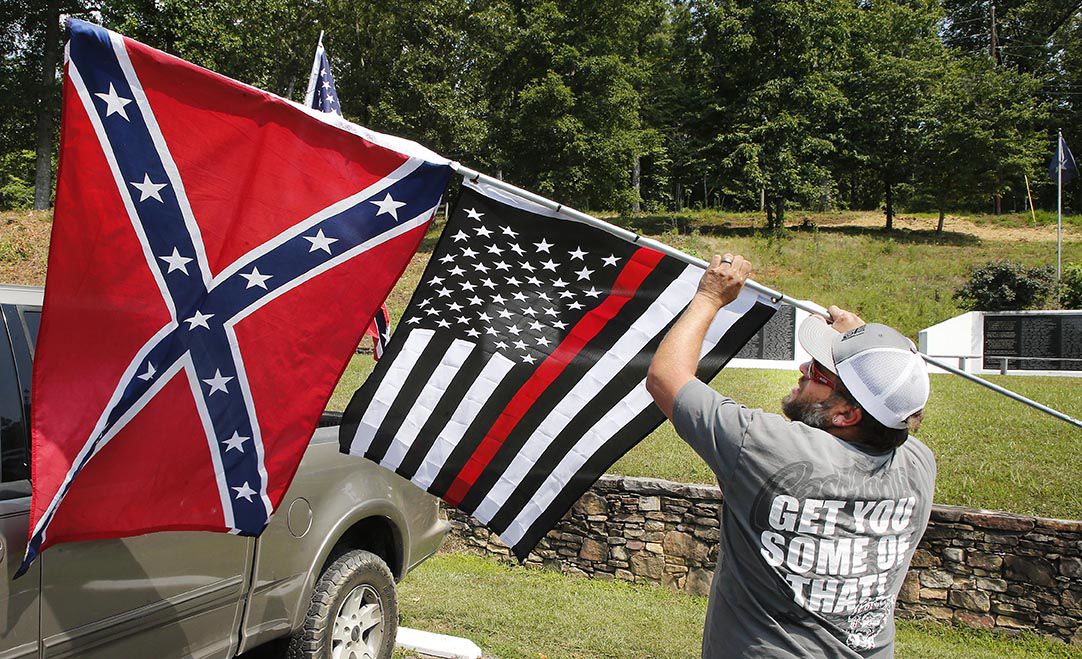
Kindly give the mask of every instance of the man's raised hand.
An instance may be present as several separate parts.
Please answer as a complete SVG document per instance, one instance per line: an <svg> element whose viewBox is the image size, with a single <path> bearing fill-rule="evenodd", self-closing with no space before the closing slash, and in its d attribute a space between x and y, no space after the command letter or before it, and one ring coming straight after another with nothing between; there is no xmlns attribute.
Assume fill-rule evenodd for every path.
<svg viewBox="0 0 1082 659"><path fill-rule="evenodd" d="M841 333L845 333L866 323L858 316L837 306L833 305L827 309L830 316L829 323L833 329Z"/></svg>
<svg viewBox="0 0 1082 659"><path fill-rule="evenodd" d="M713 303L719 309L737 298L745 282L752 270L752 264L741 256L727 253L723 256L715 254L700 281L697 294Z"/></svg>

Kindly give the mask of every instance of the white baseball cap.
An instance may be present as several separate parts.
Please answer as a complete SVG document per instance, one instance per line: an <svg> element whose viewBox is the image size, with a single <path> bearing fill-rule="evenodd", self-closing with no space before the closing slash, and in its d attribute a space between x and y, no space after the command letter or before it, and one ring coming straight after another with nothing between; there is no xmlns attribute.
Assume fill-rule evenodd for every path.
<svg viewBox="0 0 1082 659"><path fill-rule="evenodd" d="M863 325L843 334L833 329L820 316L810 316L800 326L798 336L800 344L819 364L835 373L860 406L879 422L890 428L905 429L908 417L924 408L930 393L930 383L925 363L910 340L891 327L875 323Z"/></svg>

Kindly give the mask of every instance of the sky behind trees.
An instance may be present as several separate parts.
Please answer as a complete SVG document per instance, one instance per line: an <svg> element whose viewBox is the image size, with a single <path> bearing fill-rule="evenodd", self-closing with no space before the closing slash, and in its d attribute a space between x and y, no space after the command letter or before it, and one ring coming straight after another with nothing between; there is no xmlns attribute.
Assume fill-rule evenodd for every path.
<svg viewBox="0 0 1082 659"><path fill-rule="evenodd" d="M66 14L85 18L198 64L297 101L302 99L317 37L323 29L344 114L362 125L419 141L449 157L582 209L661 210L699 206L765 211L772 226L783 222L786 209L886 208L888 222L897 209L992 211L1022 210L1028 174L1040 207L1054 207L1056 193L1045 172L1056 128L1082 153L1082 3L1077 0L1001 0L993 3L970 0L863 1L841 0L380 0L100 0L0 0L0 209L33 204L34 179L40 167L47 180L55 161L62 31L54 28ZM1069 207L1080 196L1077 182L1066 191ZM46 187L37 200L49 204Z"/></svg>

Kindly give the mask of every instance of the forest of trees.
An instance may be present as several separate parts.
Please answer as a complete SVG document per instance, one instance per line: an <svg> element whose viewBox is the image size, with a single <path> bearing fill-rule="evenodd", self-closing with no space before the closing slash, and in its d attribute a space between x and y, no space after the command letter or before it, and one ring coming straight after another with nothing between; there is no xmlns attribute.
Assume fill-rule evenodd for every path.
<svg viewBox="0 0 1082 659"><path fill-rule="evenodd" d="M64 16L79 16L244 82L299 101L304 93L316 39L323 29L345 117L374 129L412 138L448 157L580 208L655 211L706 206L731 210L763 210L771 227L782 224L786 209L885 209L888 229L895 209L993 212L1022 210L1029 175L1038 208L1055 208L1055 190L1046 172L1057 128L1082 153L1082 0L1067 0L808 0L0 0L0 209L49 205L55 158ZM1078 181L1065 191L1069 208L1082 203Z"/></svg>

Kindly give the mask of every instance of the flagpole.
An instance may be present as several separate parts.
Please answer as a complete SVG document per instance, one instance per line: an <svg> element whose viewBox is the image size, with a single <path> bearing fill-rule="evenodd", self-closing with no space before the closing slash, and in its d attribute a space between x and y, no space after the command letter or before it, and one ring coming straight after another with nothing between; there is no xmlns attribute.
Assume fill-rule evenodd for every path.
<svg viewBox="0 0 1082 659"><path fill-rule="evenodd" d="M1064 163L1062 129L1058 129L1058 136L1056 153L1057 173L1057 282L1061 280L1062 240L1062 174Z"/></svg>
<svg viewBox="0 0 1082 659"><path fill-rule="evenodd" d="M321 30L315 53L308 86L305 97L304 106L311 107L313 102L316 85L319 76L320 54L322 47L322 41L325 31Z"/></svg>
<svg viewBox="0 0 1082 659"><path fill-rule="evenodd" d="M457 162L453 162L449 165L456 173L472 182L479 181L531 201L574 220L600 229L629 241L634 244L644 245L684 262L705 269L709 266L708 262L689 255L677 249L631 231L618 227L582 212L464 166ZM1070 416L967 372L944 363L918 352L925 361L943 370L964 378L1082 429L1082 422ZM794 299L750 279L745 282L745 286L766 296L776 303L783 302L812 314L830 318L828 311L823 307L811 301Z"/></svg>

